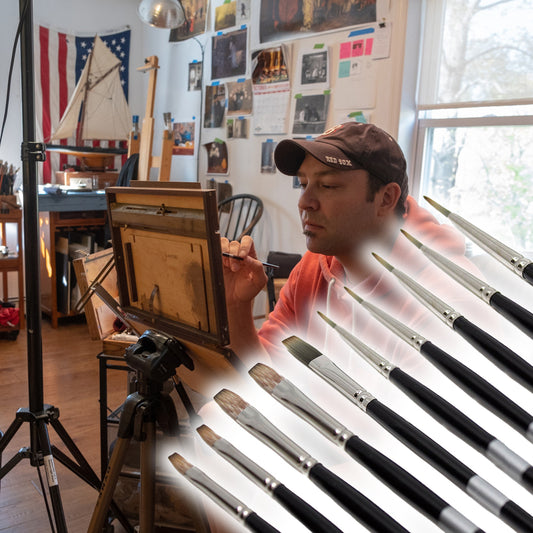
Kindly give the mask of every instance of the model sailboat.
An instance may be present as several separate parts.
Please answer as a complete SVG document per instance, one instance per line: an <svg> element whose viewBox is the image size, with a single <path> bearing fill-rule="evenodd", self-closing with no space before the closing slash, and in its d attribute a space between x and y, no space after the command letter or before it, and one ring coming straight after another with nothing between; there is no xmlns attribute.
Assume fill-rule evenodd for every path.
<svg viewBox="0 0 533 533"><path fill-rule="evenodd" d="M119 148L105 148L84 146L85 140L127 140L131 129L131 116L121 83L119 70L121 63L100 38L95 36L93 48L87 60L76 87L63 116L57 128L52 135L51 140L61 140L75 137L76 141L75 146L47 144L46 149L80 157L83 165L92 168L105 169L107 165L106 161L117 154L127 153L127 150Z"/></svg>

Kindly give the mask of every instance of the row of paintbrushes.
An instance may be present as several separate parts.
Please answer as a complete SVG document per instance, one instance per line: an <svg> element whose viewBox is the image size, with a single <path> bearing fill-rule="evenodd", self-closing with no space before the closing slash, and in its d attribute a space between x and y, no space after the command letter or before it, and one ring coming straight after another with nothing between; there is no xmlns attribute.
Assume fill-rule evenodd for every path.
<svg viewBox="0 0 533 533"><path fill-rule="evenodd" d="M9 164L0 160L0 195L13 195L13 191L14 183L18 170L11 164Z"/></svg>
<svg viewBox="0 0 533 533"><path fill-rule="evenodd" d="M533 532L533 517L526 511L423 432L377 399L315 348L294 335L283 342L287 350L475 500L518 532ZM258 364L248 372L264 389L285 406L300 416L369 470L409 503L447 532L460 533L476 533L483 531L407 471L352 433L287 380L266 365ZM446 400L374 351L319 311L321 316L351 348L430 414L533 494L533 466ZM272 448L293 466L306 475L370 531L380 532L407 531L401 525L365 496L325 467L272 424L257 410L231 391L224 389L214 397L220 407L244 428ZM380 309L346 288L349 294L383 324L422 354L429 361L476 400L533 443L533 416L482 377L437 346ZM416 282L381 258L376 257L406 288L493 363L529 390L533 392L533 367L513 351L430 293ZM197 430L208 444L277 499L311 531L325 533L341 531L337 527L233 446L204 425ZM533 314L404 232L406 236L432 261L533 338ZM252 531L271 532L276 530L203 473L176 453L169 460L189 480L244 522ZM430 201L472 239L528 282L533 283L532 263L434 202Z"/></svg>

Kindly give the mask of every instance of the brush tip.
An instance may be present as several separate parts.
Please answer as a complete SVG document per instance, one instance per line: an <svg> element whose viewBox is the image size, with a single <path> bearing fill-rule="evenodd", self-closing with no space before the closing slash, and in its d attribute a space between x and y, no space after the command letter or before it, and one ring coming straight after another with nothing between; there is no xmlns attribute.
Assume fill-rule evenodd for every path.
<svg viewBox="0 0 533 533"><path fill-rule="evenodd" d="M282 342L293 356L305 365L309 365L314 359L322 355L318 350L295 335L288 338L283 340Z"/></svg>
<svg viewBox="0 0 533 533"><path fill-rule="evenodd" d="M344 288L348 294L352 297L359 303L363 303L364 300L360 297L353 291L349 288L345 286L344 287Z"/></svg>
<svg viewBox="0 0 533 533"><path fill-rule="evenodd" d="M402 229L400 230L403 235L416 246L419 248L420 248L423 246L421 242L419 241L413 236L406 231Z"/></svg>
<svg viewBox="0 0 533 533"><path fill-rule="evenodd" d="M193 466L181 456L177 453L172 453L168 458L171 463L179 473L184 474Z"/></svg>
<svg viewBox="0 0 533 533"><path fill-rule="evenodd" d="M392 271L393 269L392 265L391 265L377 254L373 252L372 253L373 257L381 263L387 270Z"/></svg>
<svg viewBox="0 0 533 533"><path fill-rule="evenodd" d="M283 378L278 373L268 366L262 363L258 363L248 371L249 375L265 390L269 393L271 393L277 385L281 382Z"/></svg>
<svg viewBox="0 0 533 533"><path fill-rule="evenodd" d="M196 430L200 436L209 446L213 446L221 437L218 435L210 428L204 424L199 427Z"/></svg>
<svg viewBox="0 0 533 533"><path fill-rule="evenodd" d="M450 211L427 196L423 196L426 201L433 207L436 209L442 214L447 217L451 214L451 211Z"/></svg>
<svg viewBox="0 0 533 533"><path fill-rule="evenodd" d="M329 325L334 328L336 327L336 323L327 317L326 315L319 311L317 311L317 314Z"/></svg>
<svg viewBox="0 0 533 533"><path fill-rule="evenodd" d="M235 420L240 414L248 405L241 397L231 391L227 389L223 389L214 396L215 402L229 415Z"/></svg>

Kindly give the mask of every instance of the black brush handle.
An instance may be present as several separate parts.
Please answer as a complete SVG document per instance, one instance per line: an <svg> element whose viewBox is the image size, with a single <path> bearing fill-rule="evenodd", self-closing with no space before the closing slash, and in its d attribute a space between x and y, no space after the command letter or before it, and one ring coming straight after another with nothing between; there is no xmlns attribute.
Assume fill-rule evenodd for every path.
<svg viewBox="0 0 533 533"><path fill-rule="evenodd" d="M522 277L529 283L533 285L533 263L529 263L523 270L522 273Z"/></svg>
<svg viewBox="0 0 533 533"><path fill-rule="evenodd" d="M434 522L439 525L439 518L444 510L449 507L448 503L441 498L404 469L377 450L366 443L356 436L352 436L345 444L345 449L347 453L362 464L405 500ZM471 523L467 530L460 528L453 530L457 532L472 532Z"/></svg>
<svg viewBox="0 0 533 533"><path fill-rule="evenodd" d="M397 367L390 372L389 379L427 412L454 433L483 454L491 442L495 440L494 436L490 434L475 422L446 400L412 377Z"/></svg>
<svg viewBox="0 0 533 533"><path fill-rule="evenodd" d="M369 499L321 464L317 462L309 471L309 477L312 481L329 495L344 509L368 529L376 533L405 533L408 531Z"/></svg>
<svg viewBox="0 0 533 533"><path fill-rule="evenodd" d="M505 522L517 531L524 533L533 533L533 517L526 512L515 503L509 500L501 509L500 516L504 522Z"/></svg>
<svg viewBox="0 0 533 533"><path fill-rule="evenodd" d="M499 292L495 292L490 299L489 304L494 309L530 337L533 338L533 314L529 311L501 293Z"/></svg>
<svg viewBox="0 0 533 533"><path fill-rule="evenodd" d="M475 474L472 470L465 465L445 449L405 419L377 400L374 399L369 402L366 409L367 413L395 436L402 442L462 489L466 489L468 482Z"/></svg>
<svg viewBox="0 0 533 533"><path fill-rule="evenodd" d="M277 529L275 528L263 519L256 513L252 512L244 519L244 523L248 529L257 533L282 533Z"/></svg>
<svg viewBox="0 0 533 533"><path fill-rule="evenodd" d="M533 366L532 366L502 343L461 315L453 323L453 329L456 331L479 351L492 361L496 365L510 376L529 390L533 392Z"/></svg>
<svg viewBox="0 0 533 533"><path fill-rule="evenodd" d="M313 507L285 486L281 484L276 487L273 491L273 497L287 510L311 531L315 533L344 533Z"/></svg>
<svg viewBox="0 0 533 533"><path fill-rule="evenodd" d="M432 363L448 377L464 390L470 394L480 403L523 435L527 435L529 427L533 424L533 416L505 395L498 389L470 368L459 361L440 348L427 340L420 348L420 352Z"/></svg>

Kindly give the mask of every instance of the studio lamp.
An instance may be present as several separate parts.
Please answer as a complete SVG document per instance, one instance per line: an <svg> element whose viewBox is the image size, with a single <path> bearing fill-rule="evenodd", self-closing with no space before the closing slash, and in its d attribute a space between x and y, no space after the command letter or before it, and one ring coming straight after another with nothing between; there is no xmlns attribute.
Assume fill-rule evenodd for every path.
<svg viewBox="0 0 533 533"><path fill-rule="evenodd" d="M186 20L184 9L179 0L142 0L138 8L138 13L142 21L154 27L172 29L183 25Z"/></svg>

